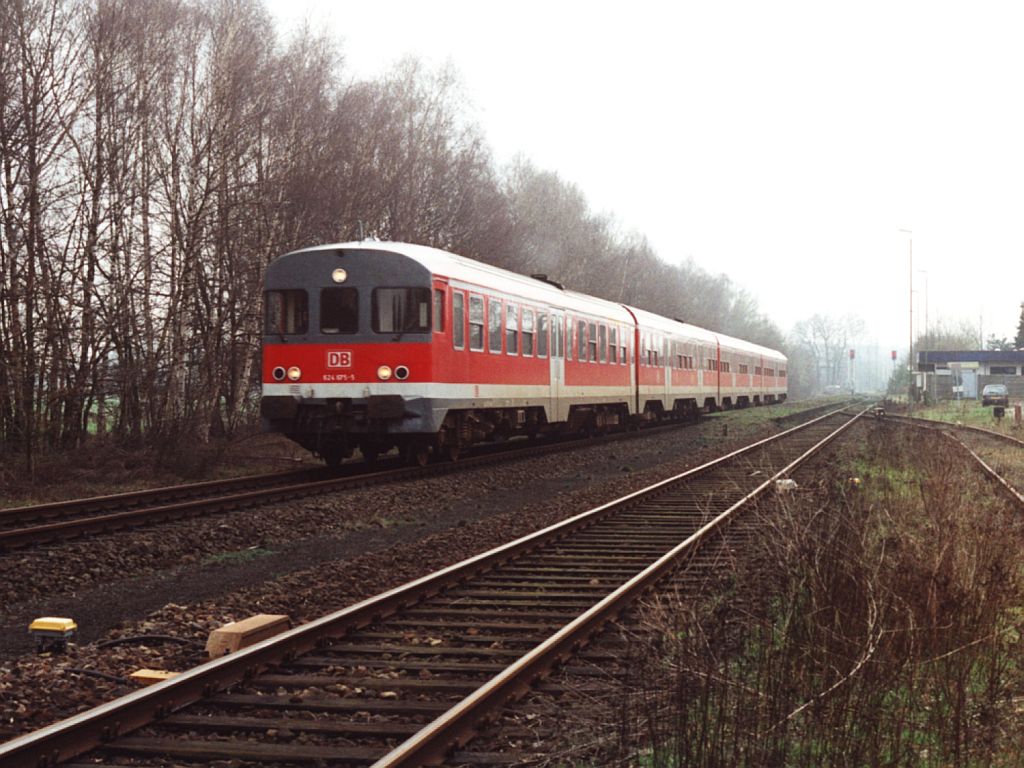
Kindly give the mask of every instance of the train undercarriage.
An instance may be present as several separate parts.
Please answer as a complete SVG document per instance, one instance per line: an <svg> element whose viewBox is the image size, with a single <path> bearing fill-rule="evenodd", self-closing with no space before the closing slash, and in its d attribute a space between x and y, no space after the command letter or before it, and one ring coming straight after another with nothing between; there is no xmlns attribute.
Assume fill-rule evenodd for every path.
<svg viewBox="0 0 1024 768"><path fill-rule="evenodd" d="M767 404L785 399L767 395L752 397L724 398L719 404L711 397L700 403L695 399L678 399L667 409L659 398L645 402L639 413L632 415L626 402L573 405L565 421L550 422L543 406L476 408L438 408L425 401L413 405L399 396L382 396L355 403L349 398L305 403L292 398L263 398L262 414L268 430L281 433L321 458L333 468L359 451L368 463L394 449L410 464L424 465L435 457L455 462L473 445L500 443L516 437L524 437L531 440L553 435L574 434L593 436L668 422L697 422L703 413Z"/></svg>

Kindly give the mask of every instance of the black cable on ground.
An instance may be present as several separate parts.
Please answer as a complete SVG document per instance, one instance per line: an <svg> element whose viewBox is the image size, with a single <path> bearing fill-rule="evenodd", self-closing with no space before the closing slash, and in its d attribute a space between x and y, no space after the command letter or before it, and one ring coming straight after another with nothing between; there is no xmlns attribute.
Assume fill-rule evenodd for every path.
<svg viewBox="0 0 1024 768"><path fill-rule="evenodd" d="M106 673L97 670L78 668L68 668L64 670L64 674L79 674L117 683L121 685L130 686L132 682L126 678L119 676Z"/></svg>

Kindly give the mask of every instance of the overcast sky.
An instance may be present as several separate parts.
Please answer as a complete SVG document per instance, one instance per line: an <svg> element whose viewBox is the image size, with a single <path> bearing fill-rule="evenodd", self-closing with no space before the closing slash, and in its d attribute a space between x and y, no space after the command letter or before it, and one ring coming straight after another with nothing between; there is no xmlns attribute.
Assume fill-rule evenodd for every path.
<svg viewBox="0 0 1024 768"><path fill-rule="evenodd" d="M752 292L782 330L815 313L862 315L870 328L863 341L906 348L908 336L908 235L898 230L912 229L914 270L927 270L929 320L982 319L985 334L1014 337L1024 287L1024 3L864 2L610 2L555 0L514 2L270 0L269 7L286 28L305 18L339 37L350 77L378 76L406 53L435 64L452 61L499 162L519 154L579 185L596 210L613 214L622 227L647 234L663 259L691 258L711 272L724 272ZM914 275L923 327L925 274Z"/></svg>

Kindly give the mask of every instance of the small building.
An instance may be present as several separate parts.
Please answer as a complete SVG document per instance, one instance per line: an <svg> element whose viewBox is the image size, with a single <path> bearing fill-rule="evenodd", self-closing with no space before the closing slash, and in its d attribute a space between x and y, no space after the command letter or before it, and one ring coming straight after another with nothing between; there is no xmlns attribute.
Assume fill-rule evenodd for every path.
<svg viewBox="0 0 1024 768"><path fill-rule="evenodd" d="M1024 400L1024 351L961 350L957 351L923 351L917 353L918 388L934 400L957 399L977 399L985 385L995 383L1006 384L1011 400Z"/></svg>

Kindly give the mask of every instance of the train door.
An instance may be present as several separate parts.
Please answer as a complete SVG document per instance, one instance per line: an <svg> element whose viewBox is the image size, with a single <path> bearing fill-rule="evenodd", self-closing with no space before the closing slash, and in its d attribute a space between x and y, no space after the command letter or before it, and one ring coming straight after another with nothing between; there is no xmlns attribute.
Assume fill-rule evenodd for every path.
<svg viewBox="0 0 1024 768"><path fill-rule="evenodd" d="M565 400L565 317L564 312L554 311L551 314L550 343L550 395L549 418L554 421L565 421L568 416Z"/></svg>
<svg viewBox="0 0 1024 768"><path fill-rule="evenodd" d="M660 338L660 362L663 376L662 397L663 407L668 414L673 408L674 402L672 392L672 356L671 352L672 346L670 340L666 337Z"/></svg>

